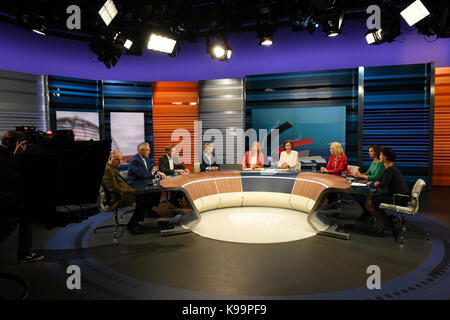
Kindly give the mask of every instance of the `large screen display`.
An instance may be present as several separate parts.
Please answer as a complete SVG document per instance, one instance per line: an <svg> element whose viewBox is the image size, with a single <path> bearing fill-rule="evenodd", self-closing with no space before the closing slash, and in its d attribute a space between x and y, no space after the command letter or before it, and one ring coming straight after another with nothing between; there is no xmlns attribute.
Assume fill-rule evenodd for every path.
<svg viewBox="0 0 450 320"><path fill-rule="evenodd" d="M100 140L99 127L99 113L95 112L84 112L62 111L56 111L56 126L57 130L72 130L75 137L75 141L79 141Z"/></svg>
<svg viewBox="0 0 450 320"><path fill-rule="evenodd" d="M269 135L271 129L279 129L279 148L281 148L284 140L289 139L293 142L294 150L299 151L299 157L305 162L312 160L328 159L330 155L330 144L335 141L340 142L345 152L346 111L346 106L331 106L329 107L311 107L255 109L252 110L252 127L259 132L259 129L266 129ZM264 138L259 137L264 148L265 144ZM279 150L269 150L272 155Z"/></svg>
<svg viewBox="0 0 450 320"><path fill-rule="evenodd" d="M129 112L110 112L111 130L111 136L113 143L113 147L117 148L123 154L124 162L128 162L137 151L137 145L140 143L145 141L145 132L144 113Z"/></svg>

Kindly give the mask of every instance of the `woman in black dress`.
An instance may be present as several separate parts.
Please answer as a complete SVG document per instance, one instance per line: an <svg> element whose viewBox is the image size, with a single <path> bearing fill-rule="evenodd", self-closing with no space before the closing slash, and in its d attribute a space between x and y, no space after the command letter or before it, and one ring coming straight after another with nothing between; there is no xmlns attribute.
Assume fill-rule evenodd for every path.
<svg viewBox="0 0 450 320"><path fill-rule="evenodd" d="M220 170L220 167L216 162L215 156L213 152L214 152L214 145L211 143L206 143L204 146L204 151L202 157L202 162L200 166L202 172L203 171L216 171Z"/></svg>
<svg viewBox="0 0 450 320"><path fill-rule="evenodd" d="M398 194L409 195L409 189L399 169L394 163L396 156L395 152L390 148L383 148L380 154L380 161L383 162L386 169L378 180L374 182L369 182L368 186L374 186L380 190L374 195L366 200L365 205L366 209L379 221L381 222L383 226L377 233L381 233L387 227L393 227L391 215L389 218L384 211L379 209L380 203L393 203L393 195ZM408 198L404 197L396 197L395 202L398 205L403 206L407 204Z"/></svg>

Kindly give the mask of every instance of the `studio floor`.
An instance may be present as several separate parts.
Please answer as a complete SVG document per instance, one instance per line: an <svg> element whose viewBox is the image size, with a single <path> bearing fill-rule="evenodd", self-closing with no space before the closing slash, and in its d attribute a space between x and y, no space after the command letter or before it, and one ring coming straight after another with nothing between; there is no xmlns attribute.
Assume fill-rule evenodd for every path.
<svg viewBox="0 0 450 320"><path fill-rule="evenodd" d="M112 222L112 214L101 213L80 223L50 230L38 225L34 229L34 249L41 249L45 255L45 261L21 265L16 262L17 230L6 240L0 244L0 272L18 275L29 283L29 299L283 299L450 299L450 198L450 188L435 187L432 192L423 192L420 214L408 218L408 225L421 231L409 233L403 246L396 243L391 233L387 232L381 237L376 236L369 222L360 222L344 231L351 234L350 241L316 235L296 241L266 244L238 243L209 239L193 233L161 237L156 221L151 219L145 219L145 233L141 235L132 235L124 231L117 244L113 242L112 229L101 230L95 234L93 230L96 226ZM79 265L81 273L81 289L68 290L66 283L69 276L66 268L71 265ZM10 280L0 280L0 292L2 297L14 299L20 296L20 286ZM380 267L381 289L368 290L367 281L371 275L367 271L368 267L374 265ZM158 209L163 214L167 208L163 202ZM425 232L430 233L430 240L426 239Z"/></svg>

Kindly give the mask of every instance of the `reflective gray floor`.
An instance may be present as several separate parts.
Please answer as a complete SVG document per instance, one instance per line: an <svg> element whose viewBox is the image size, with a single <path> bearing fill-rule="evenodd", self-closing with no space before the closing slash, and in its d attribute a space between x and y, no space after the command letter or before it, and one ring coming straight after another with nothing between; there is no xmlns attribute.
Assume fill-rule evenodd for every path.
<svg viewBox="0 0 450 320"><path fill-rule="evenodd" d="M125 231L117 245L112 242L112 233L106 230L94 235L91 231L95 224L106 218L102 223L110 222L109 218L99 215L88 221L59 230L48 231L37 225L35 229L34 248L47 248L45 262L23 265L18 265L15 260L17 231L0 245L0 271L18 274L30 283L30 299L215 299L260 298L288 299L292 298L321 299L347 298L351 299L430 298L450 299L448 238L450 227L436 219L446 220L445 210L450 204L447 194L450 188L441 188L434 194L425 196L421 203L425 213L409 220L411 226L416 225L432 233L432 241L427 241L422 233L411 233L402 247L396 244L391 234L387 231L384 237L376 237L370 224L362 222L346 230L352 235L349 241L317 236L303 240L279 244L237 244L202 238L194 234L187 234L161 238L155 220L146 220L146 233L142 235L132 235ZM81 265L83 288L79 292L68 290L65 285L65 268L74 262ZM366 271L369 265L380 265L383 290L379 292L368 292L366 285L368 275ZM12 282L0 282L2 295L17 296L17 289ZM346 214L351 216L351 209L346 209Z"/></svg>

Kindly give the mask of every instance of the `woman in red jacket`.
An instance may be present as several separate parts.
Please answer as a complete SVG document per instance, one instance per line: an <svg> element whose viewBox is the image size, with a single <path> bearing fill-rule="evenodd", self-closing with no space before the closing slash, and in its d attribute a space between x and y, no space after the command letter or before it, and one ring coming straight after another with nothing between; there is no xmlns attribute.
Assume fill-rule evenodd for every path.
<svg viewBox="0 0 450 320"><path fill-rule="evenodd" d="M260 168L264 166L264 156L260 151L260 142L258 141L254 141L256 142L253 142L251 151L247 151L241 163L241 167L242 169L251 168Z"/></svg>
<svg viewBox="0 0 450 320"><path fill-rule="evenodd" d="M331 155L327 164L326 168L322 167L320 172L333 174L338 175L342 175L342 173L349 174L346 155L345 155L341 145L339 142L333 142L330 147L330 151Z"/></svg>

